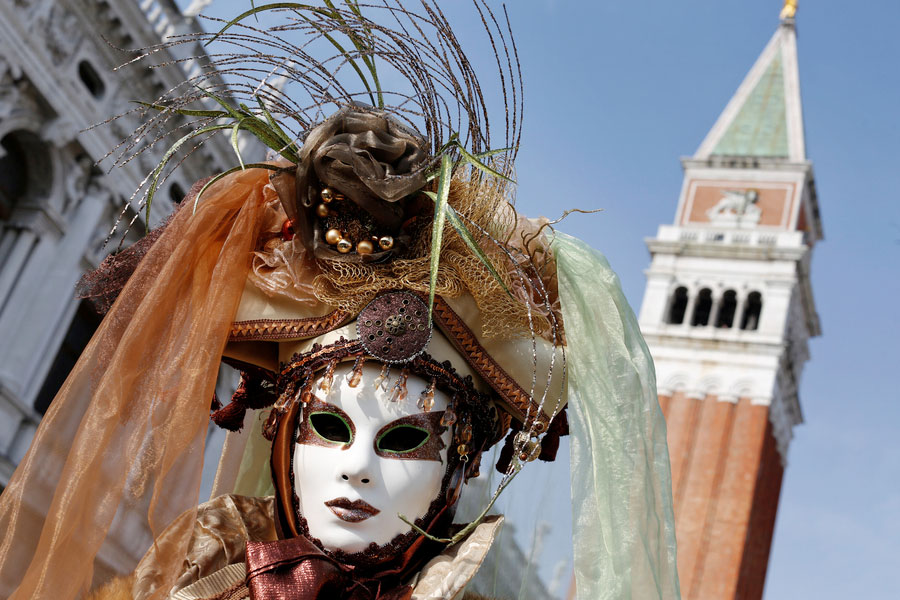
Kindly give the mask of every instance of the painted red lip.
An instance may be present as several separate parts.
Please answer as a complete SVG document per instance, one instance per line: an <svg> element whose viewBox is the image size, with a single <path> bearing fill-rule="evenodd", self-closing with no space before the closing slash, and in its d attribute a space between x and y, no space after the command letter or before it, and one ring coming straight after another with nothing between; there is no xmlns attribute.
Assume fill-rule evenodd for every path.
<svg viewBox="0 0 900 600"><path fill-rule="evenodd" d="M378 514L380 511L364 501L360 499L352 501L344 497L326 501L324 504L339 518L347 522L354 523L362 521Z"/></svg>

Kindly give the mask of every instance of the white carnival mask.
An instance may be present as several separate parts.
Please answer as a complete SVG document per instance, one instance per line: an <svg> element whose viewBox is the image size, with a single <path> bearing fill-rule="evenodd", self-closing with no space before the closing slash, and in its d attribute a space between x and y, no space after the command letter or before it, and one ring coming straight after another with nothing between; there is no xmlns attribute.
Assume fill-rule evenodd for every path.
<svg viewBox="0 0 900 600"><path fill-rule="evenodd" d="M412 374L406 382L408 393L404 400L390 401L390 388L377 390L373 384L381 372L381 364L363 365L363 378L356 388L350 386L351 363L343 363L334 369L334 385L327 397L316 382L313 388L315 396L304 409L293 460L294 483L301 513L306 519L310 536L319 539L326 549L353 553L363 551L372 543L381 546L412 528L397 516L402 514L411 521L423 517L440 492L447 465L447 451L452 434L449 428L441 434L440 415L448 406L450 398L439 390L434 390L434 405L427 414L417 407L417 400L429 383Z"/></svg>

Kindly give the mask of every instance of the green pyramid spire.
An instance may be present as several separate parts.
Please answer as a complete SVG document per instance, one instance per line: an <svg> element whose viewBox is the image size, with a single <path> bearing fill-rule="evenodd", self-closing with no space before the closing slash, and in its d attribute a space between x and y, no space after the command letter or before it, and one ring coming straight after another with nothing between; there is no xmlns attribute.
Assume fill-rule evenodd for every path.
<svg viewBox="0 0 900 600"><path fill-rule="evenodd" d="M784 77L781 54L777 53L741 107L737 115L712 151L713 155L772 157L783 158L789 157L787 132Z"/></svg>
<svg viewBox="0 0 900 600"><path fill-rule="evenodd" d="M761 158L798 162L806 160L794 19L782 19L778 28L695 153L694 158L705 160L715 156Z"/></svg>

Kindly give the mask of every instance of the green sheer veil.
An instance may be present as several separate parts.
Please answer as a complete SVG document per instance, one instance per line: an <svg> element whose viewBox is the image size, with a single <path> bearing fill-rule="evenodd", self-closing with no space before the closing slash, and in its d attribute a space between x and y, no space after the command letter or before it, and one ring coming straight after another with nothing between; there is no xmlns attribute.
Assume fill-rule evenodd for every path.
<svg viewBox="0 0 900 600"><path fill-rule="evenodd" d="M574 238L557 232L552 245L557 264L559 290L567 340L571 481L575 580L578 600L680 599L676 566L676 549L670 471L664 419L658 401L653 363L634 314L623 295L619 281L602 254Z"/></svg>

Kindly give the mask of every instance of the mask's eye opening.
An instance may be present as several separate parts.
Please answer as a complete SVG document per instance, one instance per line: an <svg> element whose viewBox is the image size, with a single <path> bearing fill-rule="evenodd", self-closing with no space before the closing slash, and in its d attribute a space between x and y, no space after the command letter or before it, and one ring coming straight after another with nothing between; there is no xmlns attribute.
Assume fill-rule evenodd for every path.
<svg viewBox="0 0 900 600"><path fill-rule="evenodd" d="M407 453L416 450L424 445L430 437L431 433L424 429L410 425L403 424L390 429L382 434L376 442L376 448L380 451L390 453Z"/></svg>
<svg viewBox="0 0 900 600"><path fill-rule="evenodd" d="M343 444L349 444L352 440L352 432L348 423L340 416L334 413L326 412L314 412L309 417L309 422L313 432L321 438L329 442Z"/></svg>

